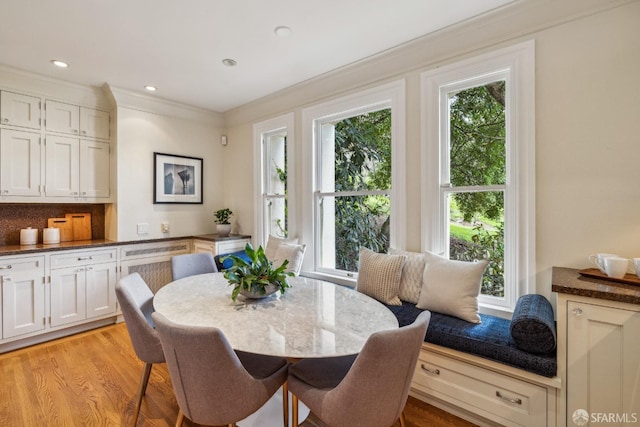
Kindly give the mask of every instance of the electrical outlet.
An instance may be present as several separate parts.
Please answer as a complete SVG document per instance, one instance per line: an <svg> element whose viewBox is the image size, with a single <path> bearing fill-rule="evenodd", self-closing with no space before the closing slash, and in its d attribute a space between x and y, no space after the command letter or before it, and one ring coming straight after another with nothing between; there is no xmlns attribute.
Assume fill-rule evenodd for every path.
<svg viewBox="0 0 640 427"><path fill-rule="evenodd" d="M170 230L169 223L168 221L165 221L161 223L161 232L164 233L169 233Z"/></svg>
<svg viewBox="0 0 640 427"><path fill-rule="evenodd" d="M140 235L147 235L149 232L148 223L138 223L137 226L137 234Z"/></svg>

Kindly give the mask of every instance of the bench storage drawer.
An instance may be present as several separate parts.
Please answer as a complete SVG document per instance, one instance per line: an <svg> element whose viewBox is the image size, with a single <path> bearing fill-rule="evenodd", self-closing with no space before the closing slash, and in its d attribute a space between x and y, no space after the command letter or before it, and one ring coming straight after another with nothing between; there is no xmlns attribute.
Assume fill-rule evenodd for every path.
<svg viewBox="0 0 640 427"><path fill-rule="evenodd" d="M412 387L416 390L505 426L528 426L537 427L547 425L548 410L547 405L547 388L503 374L429 351L423 348L415 370Z"/></svg>

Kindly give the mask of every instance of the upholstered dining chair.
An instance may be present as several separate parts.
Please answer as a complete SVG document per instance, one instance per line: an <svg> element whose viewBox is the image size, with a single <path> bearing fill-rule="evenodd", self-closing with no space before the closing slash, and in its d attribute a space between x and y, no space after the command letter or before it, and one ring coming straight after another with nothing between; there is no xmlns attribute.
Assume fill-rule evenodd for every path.
<svg viewBox="0 0 640 427"><path fill-rule="evenodd" d="M134 409L134 425L137 425L142 399L145 394L153 363L161 363L165 361L159 336L155 330L151 316L153 309L153 294L149 287L138 273L132 273L119 280L116 284L116 294L134 350L138 358L144 362L144 366Z"/></svg>
<svg viewBox="0 0 640 427"><path fill-rule="evenodd" d="M236 422L252 414L268 401L279 388L285 384L289 364L284 358L238 353L234 352L221 330L214 327L183 326L172 322L156 311L152 316L160 336L171 380L179 407L176 427L181 426L185 416L191 421L199 424L236 426Z"/></svg>
<svg viewBox="0 0 640 427"><path fill-rule="evenodd" d="M213 255L208 252L204 252L200 253L186 254L173 256L171 260L173 281L181 278L201 274L218 272L218 270Z"/></svg>
<svg viewBox="0 0 640 427"><path fill-rule="evenodd" d="M413 374L431 316L431 312L425 311L419 315L413 323L398 329L381 331L371 335L358 355L334 358L318 359L305 359L292 365L289 370L288 383L289 390L293 393L293 426L297 427L298 400L302 401L318 419L330 427L390 427L399 419L404 427L403 409L406 403Z"/></svg>

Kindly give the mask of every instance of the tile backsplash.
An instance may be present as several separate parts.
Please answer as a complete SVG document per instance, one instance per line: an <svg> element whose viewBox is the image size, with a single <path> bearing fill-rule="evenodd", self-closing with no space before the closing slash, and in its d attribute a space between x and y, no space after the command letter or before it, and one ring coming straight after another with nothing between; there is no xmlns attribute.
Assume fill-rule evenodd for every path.
<svg viewBox="0 0 640 427"><path fill-rule="evenodd" d="M38 229L38 243L42 243L42 230L48 226L48 218L56 218L63 217L68 213L91 213L91 227L93 239L104 239L105 235L105 206L102 204L28 204L0 204L0 246L20 245L20 230L29 227Z"/></svg>

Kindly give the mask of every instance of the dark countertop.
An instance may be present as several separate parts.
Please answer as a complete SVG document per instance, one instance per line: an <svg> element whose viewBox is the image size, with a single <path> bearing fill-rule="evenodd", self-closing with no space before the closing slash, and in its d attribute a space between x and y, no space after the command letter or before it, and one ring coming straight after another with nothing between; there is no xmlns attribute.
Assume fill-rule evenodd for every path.
<svg viewBox="0 0 640 427"><path fill-rule="evenodd" d="M221 236L217 234L207 234L194 236L192 238L201 240L205 240L214 242L219 241L231 241L241 239L251 238L251 235L237 234L230 234L225 236Z"/></svg>
<svg viewBox="0 0 640 427"><path fill-rule="evenodd" d="M570 268L558 267L552 267L552 291L555 292L608 300L636 304L640 304L640 286L616 282L609 280L583 276L579 274L579 270Z"/></svg>
<svg viewBox="0 0 640 427"><path fill-rule="evenodd" d="M88 249L94 249L103 247L136 244L192 239L192 236L177 237L153 239L129 241L95 240L70 241L57 244L47 245L41 244L23 246L19 245L5 246L0 246L0 256L24 255L31 254L37 254L45 252L51 252L63 250Z"/></svg>
<svg viewBox="0 0 640 427"><path fill-rule="evenodd" d="M115 241L102 239L92 240L74 241L62 242L58 244L48 245L41 244L21 246L23 245L0 246L0 256L8 256L34 254L64 250L89 249L94 249L103 247L162 242L189 239L196 239L212 241L230 241L238 239L251 238L251 235L239 235L231 234L227 236L220 236L216 234L204 234L206 235L187 236L128 241Z"/></svg>

